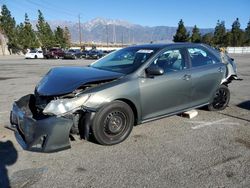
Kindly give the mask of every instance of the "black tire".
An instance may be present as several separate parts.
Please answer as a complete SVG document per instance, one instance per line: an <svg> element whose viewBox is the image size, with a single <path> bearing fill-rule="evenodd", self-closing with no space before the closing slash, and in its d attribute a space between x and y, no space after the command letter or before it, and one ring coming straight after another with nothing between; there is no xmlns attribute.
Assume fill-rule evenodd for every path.
<svg viewBox="0 0 250 188"><path fill-rule="evenodd" d="M223 85L221 85L216 91L214 95L214 97L212 103L208 105L208 110L213 111L219 111L223 110L227 107L230 100L230 92L227 86Z"/></svg>
<svg viewBox="0 0 250 188"><path fill-rule="evenodd" d="M34 59L37 59L37 55L33 56L36 58Z"/></svg>
<svg viewBox="0 0 250 188"><path fill-rule="evenodd" d="M132 110L129 105L121 101L115 101L103 107L97 112L93 121L92 129L93 133L94 136L97 142L103 145L112 145L120 143L126 139L130 134L133 128L134 124L134 115Z"/></svg>

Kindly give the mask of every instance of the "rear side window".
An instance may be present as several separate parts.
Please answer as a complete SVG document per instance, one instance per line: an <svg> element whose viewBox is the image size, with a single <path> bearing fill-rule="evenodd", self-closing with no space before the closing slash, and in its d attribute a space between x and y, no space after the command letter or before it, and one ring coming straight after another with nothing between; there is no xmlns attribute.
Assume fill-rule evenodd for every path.
<svg viewBox="0 0 250 188"><path fill-rule="evenodd" d="M192 67L197 67L209 65L218 63L217 62L217 59L210 53L207 51L203 49L197 48L188 48L188 51L191 59Z"/></svg>
<svg viewBox="0 0 250 188"><path fill-rule="evenodd" d="M182 51L179 49L175 49L171 50L168 50L164 52L160 55L159 56L154 62L154 64L159 66L160 67L165 71L163 72L173 72L182 70L186 68L185 65L184 57Z"/></svg>

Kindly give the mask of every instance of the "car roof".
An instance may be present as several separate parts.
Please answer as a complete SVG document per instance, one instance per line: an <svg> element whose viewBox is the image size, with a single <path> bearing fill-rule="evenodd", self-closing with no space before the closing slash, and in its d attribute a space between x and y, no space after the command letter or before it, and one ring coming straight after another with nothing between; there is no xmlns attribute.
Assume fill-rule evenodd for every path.
<svg viewBox="0 0 250 188"><path fill-rule="evenodd" d="M158 49L162 49L168 47L190 47L195 46L193 47L198 46L203 46L205 45L201 43L197 43L183 42L179 42L175 43L161 43L149 44L135 45L130 47L146 48L150 48L154 49L154 48Z"/></svg>
<svg viewBox="0 0 250 188"><path fill-rule="evenodd" d="M148 44L136 45L128 47L129 48L136 48L143 49L143 48L147 49L151 49L156 50L156 51L161 50L168 47L174 47L178 48L187 47L189 48L200 47L206 48L208 50L212 53L219 58L219 54L217 50L216 50L210 46L206 44L200 43L183 42L177 42L175 43L162 43Z"/></svg>

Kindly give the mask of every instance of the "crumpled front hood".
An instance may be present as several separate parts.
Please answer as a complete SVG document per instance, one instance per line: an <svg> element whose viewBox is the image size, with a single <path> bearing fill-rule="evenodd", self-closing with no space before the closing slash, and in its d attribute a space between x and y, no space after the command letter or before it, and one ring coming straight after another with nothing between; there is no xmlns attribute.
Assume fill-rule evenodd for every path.
<svg viewBox="0 0 250 188"><path fill-rule="evenodd" d="M42 79L38 84L36 87L36 91L39 95L46 96L55 96L60 95L67 94L72 92L81 86L88 83L100 81L110 80L119 78L119 77L123 76L123 74L115 72L107 71L89 67L58 67L50 70Z"/></svg>

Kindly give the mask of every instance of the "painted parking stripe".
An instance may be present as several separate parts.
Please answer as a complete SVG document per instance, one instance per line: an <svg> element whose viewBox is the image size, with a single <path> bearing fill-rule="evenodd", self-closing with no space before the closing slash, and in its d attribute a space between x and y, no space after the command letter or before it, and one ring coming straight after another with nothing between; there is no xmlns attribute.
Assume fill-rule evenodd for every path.
<svg viewBox="0 0 250 188"><path fill-rule="evenodd" d="M239 123L235 122L227 122L225 121L229 119L228 118L224 118L216 121L209 122L201 121L191 121L188 123L193 123L200 124L192 127L191 128L195 130L196 129L204 128L205 127L215 125L240 125Z"/></svg>
<svg viewBox="0 0 250 188"><path fill-rule="evenodd" d="M10 112L8 111L2 111L4 112L0 112L0 114L5 114Z"/></svg>

